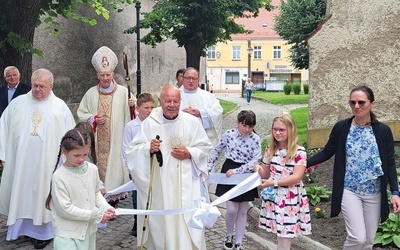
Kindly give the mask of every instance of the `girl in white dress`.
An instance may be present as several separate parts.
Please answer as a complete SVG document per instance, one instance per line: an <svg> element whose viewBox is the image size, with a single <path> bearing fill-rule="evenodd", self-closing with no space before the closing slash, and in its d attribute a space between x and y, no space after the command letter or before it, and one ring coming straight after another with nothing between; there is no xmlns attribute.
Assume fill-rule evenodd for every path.
<svg viewBox="0 0 400 250"><path fill-rule="evenodd" d="M292 239L300 234L305 235L311 234L310 212L308 200L302 180L306 166L306 152L304 147L297 145L298 139L295 123L292 117L288 113L274 118L272 125L269 146L265 151L262 164L254 166L254 170L258 172L263 179L261 187L264 188L261 193L262 204L260 213L259 228L277 234L278 240L278 250L290 250Z"/></svg>

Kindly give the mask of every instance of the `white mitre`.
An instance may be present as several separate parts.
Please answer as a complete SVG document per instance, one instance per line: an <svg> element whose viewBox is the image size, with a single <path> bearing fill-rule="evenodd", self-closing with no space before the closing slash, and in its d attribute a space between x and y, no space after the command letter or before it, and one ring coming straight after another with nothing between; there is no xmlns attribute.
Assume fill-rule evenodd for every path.
<svg viewBox="0 0 400 250"><path fill-rule="evenodd" d="M91 61L93 66L97 72L113 72L116 67L118 63L118 60L116 54L109 48L105 46L103 46L97 50L94 54Z"/></svg>

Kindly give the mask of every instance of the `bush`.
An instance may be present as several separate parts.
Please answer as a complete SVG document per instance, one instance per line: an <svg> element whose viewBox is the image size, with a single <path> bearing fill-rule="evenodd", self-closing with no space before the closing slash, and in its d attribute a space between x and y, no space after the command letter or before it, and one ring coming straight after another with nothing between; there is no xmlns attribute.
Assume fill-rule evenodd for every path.
<svg viewBox="0 0 400 250"><path fill-rule="evenodd" d="M294 83L293 86L293 91L295 95L299 95L301 91L301 87L300 83Z"/></svg>
<svg viewBox="0 0 400 250"><path fill-rule="evenodd" d="M309 202L314 206L316 206L321 200L325 200L329 199L332 192L328 190L323 186L318 186L312 185L314 186L307 186L305 187L308 198L309 198Z"/></svg>
<svg viewBox="0 0 400 250"><path fill-rule="evenodd" d="M374 240L374 244L378 244L383 246L387 245L391 245L393 244L398 248L400 248L400 216L393 213L390 213L388 218L385 222L380 224Z"/></svg>
<svg viewBox="0 0 400 250"><path fill-rule="evenodd" d="M290 95L290 93L292 90L292 85L289 83L285 83L287 84L284 84L283 88L285 95Z"/></svg>
<svg viewBox="0 0 400 250"><path fill-rule="evenodd" d="M309 92L309 85L308 84L304 84L303 86L304 92L304 94L308 94Z"/></svg>

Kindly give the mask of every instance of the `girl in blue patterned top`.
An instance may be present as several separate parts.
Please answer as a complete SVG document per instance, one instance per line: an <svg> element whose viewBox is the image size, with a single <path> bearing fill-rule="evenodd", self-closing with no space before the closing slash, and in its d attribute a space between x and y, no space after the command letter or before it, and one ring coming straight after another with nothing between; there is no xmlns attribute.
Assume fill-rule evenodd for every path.
<svg viewBox="0 0 400 250"><path fill-rule="evenodd" d="M258 163L261 157L261 146L260 137L253 131L256 124L256 116L251 110L242 110L237 117L237 128L228 130L223 134L218 144L212 151L208 161L208 170L212 170L215 162L225 148L225 156L226 160L222 168L221 173L225 173L228 178L235 174L249 173L253 171L253 166ZM253 200L258 197L257 189L253 189L226 202L226 224L227 234L224 241L224 248L227 250L233 249L233 230L236 229L235 245L235 249L242 250L243 248L242 241L246 226L248 202ZM218 184L216 191L216 196L221 196L235 186Z"/></svg>
<svg viewBox="0 0 400 250"><path fill-rule="evenodd" d="M263 179L260 187L264 188L261 193L262 202L260 214L259 228L276 234L278 239L278 250L289 250L291 247L292 239L299 235L306 235L311 234L311 229L309 203L302 180L306 167L306 155L305 148L298 145L298 138L295 123L292 117L288 113L274 118L272 125L269 146L265 151L261 167L257 164L254 168L260 175Z"/></svg>
<svg viewBox="0 0 400 250"><path fill-rule="evenodd" d="M388 218L389 210L387 187L389 183L392 194L393 211L397 213L400 209L399 189L395 163L393 135L389 127L383 123L379 122L372 110L376 105L373 92L368 86L357 86L351 91L349 103L353 116L347 119L342 120L335 124L332 130L328 141L323 150L307 160L307 165L311 166L325 161L335 155L335 159L333 171L333 189L331 206L331 217L336 217L341 211L345 221L347 236L343 249L372 249L376 231L379 223L379 219L383 222Z"/></svg>

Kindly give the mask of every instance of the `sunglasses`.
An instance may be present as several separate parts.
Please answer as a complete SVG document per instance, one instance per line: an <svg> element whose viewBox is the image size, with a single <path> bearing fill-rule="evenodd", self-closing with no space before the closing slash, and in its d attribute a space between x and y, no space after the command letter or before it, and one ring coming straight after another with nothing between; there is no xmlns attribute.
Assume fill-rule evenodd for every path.
<svg viewBox="0 0 400 250"><path fill-rule="evenodd" d="M351 107L355 107L357 103L359 106L360 107L366 106L364 105L368 102L366 101L362 101L364 100L359 101L355 101L351 100L350 99L349 104Z"/></svg>

